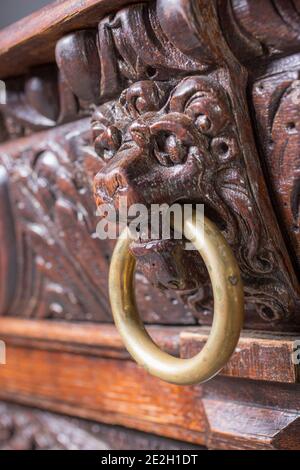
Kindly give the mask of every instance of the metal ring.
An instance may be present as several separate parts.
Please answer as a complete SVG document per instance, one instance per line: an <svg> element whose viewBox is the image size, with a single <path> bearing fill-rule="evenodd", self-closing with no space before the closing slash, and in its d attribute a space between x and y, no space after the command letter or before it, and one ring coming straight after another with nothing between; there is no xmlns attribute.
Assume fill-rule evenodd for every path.
<svg viewBox="0 0 300 470"><path fill-rule="evenodd" d="M134 289L134 277L135 261L129 250L130 236L128 227L123 231L116 245L112 258L109 275L109 291L111 306L116 326L128 351L138 364L142 366L151 374L168 382L183 385L205 382L215 376L225 365L234 351L238 341L243 322L244 306L243 286L238 265L231 249L227 242L215 224L204 216L201 228L194 214L189 219L185 219L183 224L183 232L186 238L192 241L202 257L208 270L212 285L214 300L214 316L210 334L206 343L202 350L195 356L187 359L177 358L161 350L153 341L147 332L140 318L136 304ZM182 230L182 228L174 225L175 229Z"/></svg>

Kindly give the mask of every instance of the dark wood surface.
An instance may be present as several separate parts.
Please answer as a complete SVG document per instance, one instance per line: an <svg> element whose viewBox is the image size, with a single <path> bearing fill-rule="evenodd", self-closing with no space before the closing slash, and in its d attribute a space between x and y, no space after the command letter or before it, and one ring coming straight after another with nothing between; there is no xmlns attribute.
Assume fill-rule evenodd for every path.
<svg viewBox="0 0 300 470"><path fill-rule="evenodd" d="M299 263L299 206L300 0L214 0L161 0L146 2L91 0L82 1L59 1L0 32L0 78L7 78L7 104L0 106L0 336L7 344L7 364L0 367L0 399L102 423L95 436L88 424L80 424L82 444L112 445L101 437L106 432L125 447L131 447L122 430L101 427L115 425L131 428L140 447L170 445L153 435L217 449L299 449L300 403L299 365L295 364L295 342L300 328ZM112 323L107 293L107 273L114 242L99 241L95 236L95 209L105 201L118 206L118 186L134 202L158 203L183 201L204 203L206 214L217 223L235 252L245 284L246 304L245 328L232 358L217 378L203 385L183 388L158 381L131 362ZM207 338L212 318L212 298L208 276L199 257L171 240L152 244L136 243L130 247L138 263L136 290L139 307L151 334L162 348L173 354L188 357L198 352ZM0 446L40 448L60 446L51 423L67 427L65 449L75 440L73 420L1 405L7 418L0 428ZM23 414L32 432L18 426L16 416ZM47 426L44 444L36 438L42 426ZM15 425L17 440L6 439ZM137 431L154 434L143 440Z"/></svg>
<svg viewBox="0 0 300 470"><path fill-rule="evenodd" d="M49 131L6 142L0 146L0 160L2 164L2 177L0 186L3 196L0 202L1 217L0 226L3 234L0 259L3 267L1 271L3 289L1 296L2 314L30 318L37 318L108 322L112 321L108 300L107 281L109 262L115 241L101 241L94 237L97 221L93 199L93 179L102 163L99 157L92 147L89 120L85 119ZM177 244L168 243L151 250L151 256L144 257L140 246L136 246L135 251L140 259L140 272L137 276L137 298L144 320L148 323L175 324L211 324L211 300L207 276L200 263L200 259L193 254L187 257L185 252L178 251ZM248 328L299 331L299 315L293 310L284 312L275 323L273 317L260 316L262 312L248 303L245 326ZM183 294L177 289L157 289L158 281L168 288L167 279L182 281L204 282L206 290L197 292L194 287ZM263 295L267 296L270 289L275 302L278 285L283 277L265 282ZM177 265L173 260L173 249L177 250ZM9 267L10 283L6 282ZM155 261L156 269L151 268ZM251 289L248 294L251 302ZM249 244L246 237L244 243Z"/></svg>
<svg viewBox="0 0 300 470"><path fill-rule="evenodd" d="M96 262L107 249L104 242L101 246L91 239L96 222L90 189L93 177L96 203L108 202L119 205L114 182L122 180L122 193L128 196L129 202L166 203L183 202L204 203L206 214L217 223L234 250L242 272L246 297L246 326L263 329L266 322L271 329L297 331L299 327L299 284L295 272L295 260L283 237L289 232L295 244L296 221L289 228L277 214L267 178L263 175L264 161L260 162L246 99L247 70L236 61L224 40L222 26L213 5L204 1L202 10L191 10L190 3L183 0L173 9L173 15L168 16L168 0L124 8L114 16L106 17L99 22L98 30L83 30L67 35L57 43L56 52L59 74L54 68L48 76L44 69L16 84L8 82L8 104L2 107L6 134L11 138L65 122L93 112L91 130L86 122L20 141L19 145L4 143L2 147L2 160L14 209L10 211L6 203L2 210L6 218L16 211L16 245L22 259L26 256L32 239L36 239L36 246L30 256L34 268L43 286L39 290L34 276L28 293L20 285L18 297L22 303L27 293L31 312L12 304L10 311L23 311L25 316L55 316L57 312L72 318L109 321L108 301L97 292L97 283L101 275L105 283L106 273ZM198 255L192 252L187 254L178 242L160 241L148 247L147 243L136 243L131 246L140 271L157 288L164 289L175 299L173 316L153 313L150 320L162 323L211 323L212 297L207 273ZM293 169L285 194L285 200L292 199L293 217L297 217L297 171ZM195 39L194 50L189 50L186 43L173 36L173 27L179 25L183 34L192 42L193 28L202 28L206 27ZM19 181L24 172L29 172L26 195L20 194L20 185L8 181ZM15 270L19 280L26 275L27 263L19 263ZM185 306L184 315L176 302L178 294ZM52 249L45 250L45 236L50 237ZM68 272L68 289L63 282L64 272ZM87 257L79 255L89 246ZM70 306L70 296L75 295L76 301ZM100 304L102 313L96 314L96 306ZM216 35L217 41L208 40L212 34ZM53 185L50 192L45 190L45 185ZM59 302L45 299L59 297ZM122 145L126 135L126 150ZM98 106L110 98L114 100ZM57 144L54 152L52 142Z"/></svg>
<svg viewBox="0 0 300 470"><path fill-rule="evenodd" d="M299 79L300 63L300 54L284 59L275 61L266 68L259 77L255 78L252 87L252 96L254 108L254 118L256 125L259 139L263 153L267 180L269 181L269 190L289 248L296 268L300 273L300 231L299 227L300 217L300 187L299 130L300 122L299 115L300 103L300 83Z"/></svg>
<svg viewBox="0 0 300 470"><path fill-rule="evenodd" d="M138 0L58 0L27 17L0 31L0 54L2 59L0 66L0 78L18 75L28 72L31 66L53 62L56 42L64 35L75 30L95 27L101 18L129 4L138 3ZM284 2L267 0L251 0L243 1L239 0L231 2L226 0L216 2L225 36L235 54L244 62L254 61L265 56L285 54L299 51L299 0L288 0ZM171 2L168 8L172 8ZM149 0L142 2L146 4Z"/></svg>

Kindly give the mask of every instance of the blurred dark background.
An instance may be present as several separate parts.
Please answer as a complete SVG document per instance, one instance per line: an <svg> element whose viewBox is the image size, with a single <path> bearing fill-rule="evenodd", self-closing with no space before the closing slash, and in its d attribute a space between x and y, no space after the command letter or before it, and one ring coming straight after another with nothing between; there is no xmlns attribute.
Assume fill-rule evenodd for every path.
<svg viewBox="0 0 300 470"><path fill-rule="evenodd" d="M43 0L0 0L0 29L4 27L9 25L34 11L39 9L46 5L54 2L55 1Z"/></svg>

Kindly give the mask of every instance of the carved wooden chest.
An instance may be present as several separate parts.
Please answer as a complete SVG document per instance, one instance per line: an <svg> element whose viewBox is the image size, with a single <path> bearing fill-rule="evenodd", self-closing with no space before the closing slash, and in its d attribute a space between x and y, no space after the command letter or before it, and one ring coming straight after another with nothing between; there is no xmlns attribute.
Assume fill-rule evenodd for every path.
<svg viewBox="0 0 300 470"><path fill-rule="evenodd" d="M299 280L300 246L300 0L156 0L146 1L112 0L57 1L0 32L0 339L5 343L6 364L0 365L0 448L7 449L88 449L300 449L300 303ZM125 331L124 326L134 305L128 300L116 322L124 342L115 328L110 305L119 285L108 271L116 240L99 240L96 229L103 203L119 210L121 198L125 195L130 204L202 204L207 219L224 244L219 256L227 249L240 274L229 274L229 258L225 257L226 297L217 298L221 269L213 268L203 252L184 250L184 241L139 239L129 243L130 270L136 264L134 289L141 318L159 348L182 359L179 363L164 354L158 367L149 352L140 352L148 340L139 319ZM179 380L176 366L186 368L190 358L198 354L209 337L219 342L220 359L208 373ZM134 356L148 371L134 363L123 342ZM242 313L244 309L243 329L238 341ZM221 368L219 375L204 383L199 383L215 374ZM120 266L120 250L113 267ZM214 316L213 334L209 333Z"/></svg>

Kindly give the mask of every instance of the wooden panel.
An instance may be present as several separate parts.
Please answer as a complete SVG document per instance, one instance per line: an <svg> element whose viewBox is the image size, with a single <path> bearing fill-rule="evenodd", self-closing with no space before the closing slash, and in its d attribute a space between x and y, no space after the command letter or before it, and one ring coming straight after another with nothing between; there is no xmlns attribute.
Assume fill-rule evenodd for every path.
<svg viewBox="0 0 300 470"><path fill-rule="evenodd" d="M88 28L96 25L98 21L106 15L121 8L122 6L134 3L138 3L138 0L63 0L52 3L27 17L0 31L0 54L1 58L0 69L0 77L15 76L26 72L30 66L54 62L54 54L56 41L64 34L70 31L82 28Z"/></svg>
<svg viewBox="0 0 300 470"><path fill-rule="evenodd" d="M197 388L193 387L184 389L178 386L167 384L152 377L131 362L88 356L83 357L77 354L7 346L7 365L0 368L0 395L1 399L14 400L27 404L110 424L118 424L174 438L202 444L206 427L206 422Z"/></svg>
<svg viewBox="0 0 300 470"><path fill-rule="evenodd" d="M44 349L59 352L81 353L83 362L86 355L109 358L124 359L130 359L124 347L117 331L113 325L97 324L79 324L59 322L20 320L3 318L0 321L0 338L6 341L8 345ZM297 340L297 335L277 334L277 335L251 331L247 331L242 334L235 352L231 359L220 374L225 376L286 383L298 383L300 379L300 366L293 363L293 353L296 347L293 341ZM161 326L148 326L149 333L161 348L176 356L190 357L196 354L204 345L208 337L209 329L204 327L198 328L185 328Z"/></svg>
<svg viewBox="0 0 300 470"><path fill-rule="evenodd" d="M194 10L189 1L158 0L147 4L133 5L99 21L98 29L77 31L64 37L57 42L56 55L59 73L67 81L72 104L76 96L79 102L99 104L113 97L117 100L97 107L92 120L92 133L84 123L86 135L80 135L81 122L63 130L59 128L43 138L36 135L21 143L5 144L1 149L1 160L8 176L16 225L19 266L15 301L2 313L34 318L57 318L73 320L111 321L105 286L108 260L99 261L109 256L108 244L95 241L91 183L94 176L94 192L98 205L107 200L118 206L118 193L115 189L116 180L122 179L122 195L129 195L128 202L167 203L186 201L204 203L207 216L217 223L232 247L240 267L245 287L246 327L299 332L299 286L274 214L257 155L247 108L246 91L247 71L236 62L224 40L222 27L213 2L202 0ZM151 323L192 324L211 324L213 307L210 282L205 269L197 253L187 253L179 243L159 240L149 245L145 243L133 243L130 248L137 260L137 266L152 285L168 290L173 314L169 315L169 303L163 301L158 288L147 305L146 319ZM49 80L40 72L23 83L19 94L9 89L8 111L4 109L5 119L14 117L15 124L21 124L25 133L40 128L46 117L50 127L60 123L62 96L58 97L57 109L51 109L47 100L49 87L55 89L56 79ZM163 152L158 159L149 157L154 141ZM140 138L128 130L142 124L143 128ZM199 123L194 109L195 104L206 124ZM179 140L174 147L168 136L170 132ZM150 304L154 297L159 299L154 310ZM7 114L15 102L14 116ZM63 112L64 119L75 115ZM178 294L183 300L184 308L177 299ZM36 79L41 91L36 94ZM127 138L126 150L121 144Z"/></svg>
<svg viewBox="0 0 300 470"><path fill-rule="evenodd" d="M257 78L253 84L252 94L255 111L255 117L258 135L264 154L264 165L274 206L282 224L282 228L292 253L292 257L300 273L300 161L299 156L300 134L300 79L300 55L296 54L288 58L282 59L271 64L263 71L263 75Z"/></svg>
<svg viewBox="0 0 300 470"><path fill-rule="evenodd" d="M40 321L20 320L5 318L0 318L0 338L11 344L50 350L88 354L110 358L128 359L129 355L124 348L122 341L114 325L102 324L82 324L60 322ZM165 350L171 354L179 355L179 337L181 329L176 327L152 326L147 328L155 341Z"/></svg>
<svg viewBox="0 0 300 470"><path fill-rule="evenodd" d="M211 448L256 448L260 449L287 448L300 448L299 431L299 411L299 386L295 385L288 386L276 384L263 386L259 382L217 378L202 386L182 387L165 383L149 375L130 361L104 358L88 355L84 356L67 352L48 351L20 346L7 345L7 366L0 366L0 398L105 423L116 424L196 444L207 445Z"/></svg>

